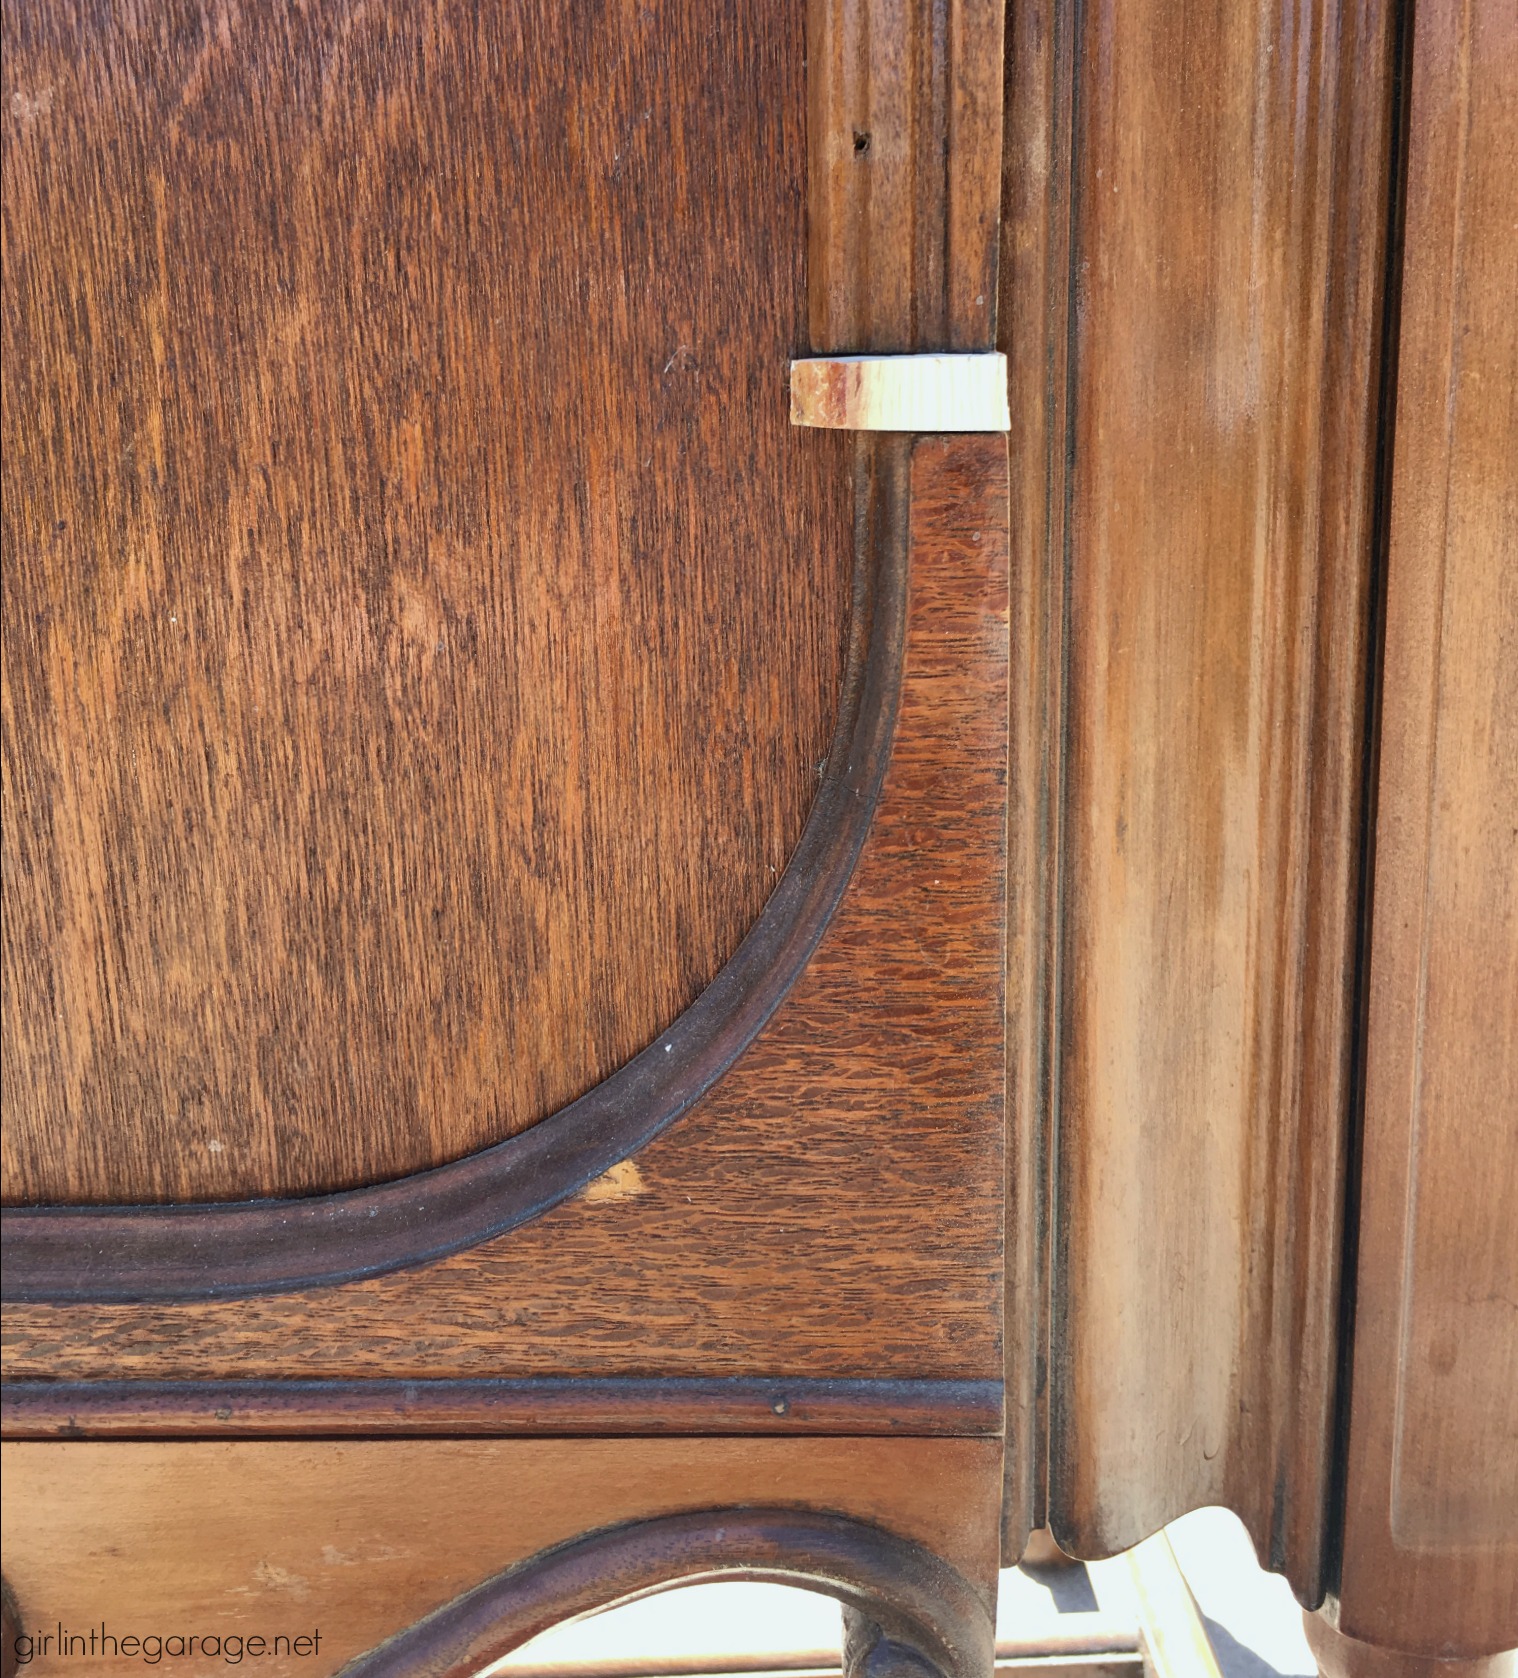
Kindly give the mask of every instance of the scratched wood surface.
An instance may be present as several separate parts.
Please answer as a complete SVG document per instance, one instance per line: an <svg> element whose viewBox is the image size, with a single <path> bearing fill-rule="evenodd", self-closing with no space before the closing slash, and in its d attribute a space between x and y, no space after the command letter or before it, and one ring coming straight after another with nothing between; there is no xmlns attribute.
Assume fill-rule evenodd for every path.
<svg viewBox="0 0 1518 1678"><path fill-rule="evenodd" d="M735 0L720 30L678 0L628 7L277 4L227 11L186 3L125 10L62 3L6 8L4 27L4 1194L7 1202L175 1200L310 1192L400 1175L514 1133L583 1091L651 1040L704 987L756 917L804 822L831 730L846 629L852 510L848 443L788 427L784 368L806 346L804 9Z"/></svg>
<svg viewBox="0 0 1518 1678"><path fill-rule="evenodd" d="M1003 880L1006 837L1007 493L1005 438L862 441L909 490L910 604L896 737L874 825L843 901L805 975L732 1072L691 1112L605 1180L503 1238L425 1268L315 1292L176 1306L16 1306L5 1313L7 1378L66 1379L585 1374L892 1376L982 1380L1000 1375L1003 1060Z"/></svg>
<svg viewBox="0 0 1518 1678"><path fill-rule="evenodd" d="M659 1440L6 1443L5 1569L27 1629L83 1628L233 1636L322 1634L316 1657L247 1661L268 1675L325 1674L520 1559L594 1528L666 1513L748 1504L834 1511L877 1524L931 1549L989 1594L998 1559L994 1543L1001 1447L996 1440ZM141 1658L58 1659L50 1649L22 1669L40 1675L88 1672L114 1678L144 1670ZM152 1669L184 1678L226 1668L224 1662L166 1657Z"/></svg>
<svg viewBox="0 0 1518 1678"><path fill-rule="evenodd" d="M1500 0L1419 0L1413 41L1405 252L1391 498L1367 1031L1363 1156L1339 1626L1348 1636L1433 1656L1476 1656L1518 1646L1518 859L1518 15Z"/></svg>
<svg viewBox="0 0 1518 1678"><path fill-rule="evenodd" d="M1200 10L1142 1L1075 9L1064 40L1026 33L1037 115L1014 121L1019 153L1007 165L1036 171L1020 231L1034 243L1014 269L1007 328L1048 342L1041 262L1061 262L1065 205L1070 221L1067 389L1021 423L1048 448L1046 475L1025 469L1018 533L1059 544L1067 645L1053 1263L1028 1250L1015 1270L1011 1319L1041 1310L1053 1274L1049 1524L1077 1554L1110 1554L1197 1504L1224 1503L1244 1516L1262 1556L1310 1596L1320 1591L1336 1352L1337 1271L1351 1045L1367 610L1391 81L1388 8L1337 3L1300 15L1268 2ZM1038 1439L1036 1394L1023 1380L1014 1412L1010 1433ZM1040 1147L1036 1118L1015 1129L1017 1147ZM1036 1064L1032 1029L1013 1049Z"/></svg>

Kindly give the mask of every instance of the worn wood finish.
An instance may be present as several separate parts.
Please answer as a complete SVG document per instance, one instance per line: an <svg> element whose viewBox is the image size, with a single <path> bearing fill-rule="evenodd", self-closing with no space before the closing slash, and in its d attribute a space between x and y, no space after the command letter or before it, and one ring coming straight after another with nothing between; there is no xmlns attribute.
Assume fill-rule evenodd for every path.
<svg viewBox="0 0 1518 1678"><path fill-rule="evenodd" d="M1321 1591L1352 1009L1364 675L1391 83L1388 9L1352 0L1301 13L1270 2L1197 11L1154 2L1084 7L1074 19L1069 407L1065 423L1023 420L1070 463L1049 480L1067 496L1068 645L1050 1523L1062 1546L1086 1556L1124 1548L1196 1504L1223 1502L1243 1515L1263 1558L1314 1600ZM1059 184L1052 179L1020 221L1040 229L1021 272L1039 326L1040 267L1061 251ZM1059 64L1044 58L1045 102L1020 143L1062 145ZM1014 1275L1037 1286L1036 1265L1024 1254Z"/></svg>
<svg viewBox="0 0 1518 1678"><path fill-rule="evenodd" d="M1001 1372L1002 1004L1006 741L1006 440L986 437L868 440L860 457L909 488L910 609L894 747L874 824L843 901L808 968L766 1029L704 1101L638 1154L618 1180L586 1191L500 1239L416 1270L321 1291L185 1305L13 1307L6 1313L6 1377L57 1380L626 1375L992 1378Z"/></svg>
<svg viewBox="0 0 1518 1678"><path fill-rule="evenodd" d="M1003 0L808 0L808 284L810 345L819 353L937 350L986 351L994 349L1001 120Z"/></svg>
<svg viewBox="0 0 1518 1678"><path fill-rule="evenodd" d="M524 1128L603 1078L667 1027L729 957L779 879L817 788L839 684L848 599L850 508L846 444L789 430L783 367L804 345L804 17L739 0L720 28L673 0L619 21L547 4L456 8L420 0L369 11L333 1L243 9L18 6L5 11L5 1196L8 1202L220 1199L343 1188L455 1158Z"/></svg>
<svg viewBox="0 0 1518 1678"><path fill-rule="evenodd" d="M484 1435L780 1434L936 1436L1000 1435L1004 1415L1000 1381L727 1379L541 1378L523 1380L314 1382L284 1379L259 1382L6 1382L0 1392L0 1429L8 1439L97 1438L474 1434Z"/></svg>
<svg viewBox="0 0 1518 1678"><path fill-rule="evenodd" d="M1428 1656L1478 1656L1518 1646L1518 941L1518 264L1518 16L1500 0L1420 0L1415 13L1403 292L1387 574L1358 1255L1339 1626L1348 1636Z"/></svg>
<svg viewBox="0 0 1518 1678"><path fill-rule="evenodd" d="M1000 1461L998 1441L902 1440L439 1441L385 1441L5 1444L6 1480L5 1570L30 1624L159 1629L199 1627L225 1635L322 1630L321 1662L260 1662L269 1674L329 1672L517 1562L592 1530L684 1511L744 1507L824 1511L868 1522L927 1550L972 1583L989 1609L997 1561L994 1540ZM141 1660L92 1664L102 1678L142 1669ZM78 1668L38 1658L27 1670L39 1675ZM185 1673L199 1668L166 1659L157 1670Z"/></svg>
<svg viewBox="0 0 1518 1678"><path fill-rule="evenodd" d="M890 752L901 679L906 602L905 491L899 471L862 474L858 557L851 615L851 641L836 733L805 831L764 911L733 957L673 1026L612 1076L528 1131L457 1161L390 1182L330 1195L203 1205L12 1208L3 1218L3 1299L58 1302L226 1297L348 1280L417 1264L473 1245L527 1221L579 1190L593 1203L620 1197L637 1177L627 1156L674 1121L715 1084L768 1021L804 969L851 876L872 820Z"/></svg>

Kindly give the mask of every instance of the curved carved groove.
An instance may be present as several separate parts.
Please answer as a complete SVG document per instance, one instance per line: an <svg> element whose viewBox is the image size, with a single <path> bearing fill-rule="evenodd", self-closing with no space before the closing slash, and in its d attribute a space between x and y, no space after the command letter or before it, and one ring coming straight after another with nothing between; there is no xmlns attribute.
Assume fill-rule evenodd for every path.
<svg viewBox="0 0 1518 1678"><path fill-rule="evenodd" d="M900 437L862 442L856 466L856 561L849 647L834 738L815 803L786 871L750 933L707 989L655 1042L585 1095L516 1136L457 1161L385 1183L308 1198L194 1205L52 1206L6 1210L2 1221L5 1302L54 1303L168 1301L288 1291L354 1280L425 1263L492 1238L545 1212L636 1151L697 1103L761 1031L801 974L842 898L870 827L889 759L901 683L907 600L907 452Z"/></svg>
<svg viewBox="0 0 1518 1678"><path fill-rule="evenodd" d="M923 1546L861 1521L835 1514L789 1509L717 1509L660 1517L595 1532L529 1558L487 1581L344 1667L339 1678L466 1678L553 1626L678 1584L737 1578L809 1587L863 1613L897 1644L919 1656L946 1678L977 1678L991 1667L994 1633L987 1606L963 1574Z"/></svg>

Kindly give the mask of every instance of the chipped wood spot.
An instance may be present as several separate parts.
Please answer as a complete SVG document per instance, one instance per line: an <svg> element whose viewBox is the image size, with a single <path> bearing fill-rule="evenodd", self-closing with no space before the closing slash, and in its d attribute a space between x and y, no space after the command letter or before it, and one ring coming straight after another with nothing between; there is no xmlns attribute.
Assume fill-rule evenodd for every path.
<svg viewBox="0 0 1518 1678"><path fill-rule="evenodd" d="M647 1186L637 1165L630 1160L623 1160L591 1182L582 1192L581 1198L591 1204L621 1201L647 1193Z"/></svg>

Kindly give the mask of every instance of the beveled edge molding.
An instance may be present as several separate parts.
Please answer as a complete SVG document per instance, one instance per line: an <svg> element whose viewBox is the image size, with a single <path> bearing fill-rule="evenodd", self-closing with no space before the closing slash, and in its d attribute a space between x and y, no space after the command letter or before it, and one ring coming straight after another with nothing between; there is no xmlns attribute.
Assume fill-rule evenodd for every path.
<svg viewBox="0 0 1518 1678"><path fill-rule="evenodd" d="M1004 1389L999 1381L777 1378L566 1378L443 1379L6 1382L0 1389L0 1434L9 1439L449 1436L808 1435L927 1437L1000 1436Z"/></svg>
<svg viewBox="0 0 1518 1678"><path fill-rule="evenodd" d="M797 1585L822 1592L859 1611L946 1678L980 1678L992 1665L994 1632L990 1608L960 1571L923 1546L870 1523L833 1513L794 1508L716 1508L648 1519L598 1530L530 1557L481 1584L342 1668L339 1678L467 1678L552 1626L672 1586L727 1578Z"/></svg>
<svg viewBox="0 0 1518 1678"><path fill-rule="evenodd" d="M689 1008L647 1048L580 1098L521 1133L449 1164L362 1188L300 1198L174 1205L20 1207L0 1215L0 1299L7 1303L126 1303L236 1297L332 1285L427 1263L496 1237L556 1206L652 1139L695 1105L758 1035L802 973L844 894L869 831L889 761L902 680L907 602L908 454L886 441L863 440L856 458L855 563L849 640L834 737L815 803L781 880L735 954Z"/></svg>

